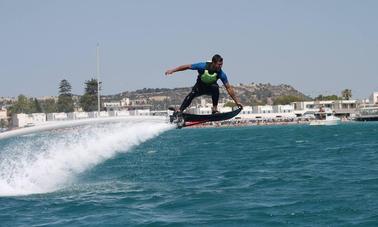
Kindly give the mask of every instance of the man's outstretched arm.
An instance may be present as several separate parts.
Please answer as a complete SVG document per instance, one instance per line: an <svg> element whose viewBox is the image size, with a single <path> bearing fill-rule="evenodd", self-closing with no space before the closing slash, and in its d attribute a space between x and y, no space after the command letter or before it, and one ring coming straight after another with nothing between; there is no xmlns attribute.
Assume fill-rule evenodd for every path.
<svg viewBox="0 0 378 227"><path fill-rule="evenodd" d="M235 95L235 93L232 87L229 83L226 83L225 85L224 83L226 90L231 97L233 99L237 106L242 107L240 108L244 107L242 105L238 99Z"/></svg>
<svg viewBox="0 0 378 227"><path fill-rule="evenodd" d="M177 67L173 69L170 69L165 72L165 75L170 75L174 73L179 71L183 71L186 70L191 69L191 64L185 64L187 65L182 65Z"/></svg>

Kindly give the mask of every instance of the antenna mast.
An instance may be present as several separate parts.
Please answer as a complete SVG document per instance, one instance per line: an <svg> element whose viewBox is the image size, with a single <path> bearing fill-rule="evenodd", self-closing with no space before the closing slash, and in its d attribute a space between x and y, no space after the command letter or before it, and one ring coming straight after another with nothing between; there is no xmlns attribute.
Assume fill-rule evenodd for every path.
<svg viewBox="0 0 378 227"><path fill-rule="evenodd" d="M100 78L99 71L100 71L99 64L100 59L99 58L99 43L97 43L96 58L97 56L96 68L97 68L96 72L97 76L97 82L98 98L98 116L96 117L100 117L100 83L99 76Z"/></svg>

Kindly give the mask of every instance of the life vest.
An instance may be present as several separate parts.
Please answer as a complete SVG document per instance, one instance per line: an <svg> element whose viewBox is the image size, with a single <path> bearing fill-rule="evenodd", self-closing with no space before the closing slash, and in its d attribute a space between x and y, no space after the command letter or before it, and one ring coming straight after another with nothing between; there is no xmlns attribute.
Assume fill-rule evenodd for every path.
<svg viewBox="0 0 378 227"><path fill-rule="evenodd" d="M216 83L216 82L219 78L220 71L216 72L217 71L211 71L210 68L211 62L206 62L206 66L204 71L203 73L198 75L198 79L202 82L207 85L212 85L210 84Z"/></svg>

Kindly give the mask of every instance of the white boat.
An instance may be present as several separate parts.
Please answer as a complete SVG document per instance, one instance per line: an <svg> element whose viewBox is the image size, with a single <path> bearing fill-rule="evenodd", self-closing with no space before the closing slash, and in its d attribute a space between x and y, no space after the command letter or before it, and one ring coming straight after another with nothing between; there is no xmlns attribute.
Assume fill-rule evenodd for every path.
<svg viewBox="0 0 378 227"><path fill-rule="evenodd" d="M323 126L336 125L340 124L341 120L341 119L333 115L332 111L330 109L326 108L324 110L322 109L318 112L316 112L314 113L315 119L311 121L310 120L310 125L313 126Z"/></svg>
<svg viewBox="0 0 378 227"><path fill-rule="evenodd" d="M358 109L358 112L356 117L355 120L360 121L378 121L378 106L376 105L367 105L369 106L365 106Z"/></svg>

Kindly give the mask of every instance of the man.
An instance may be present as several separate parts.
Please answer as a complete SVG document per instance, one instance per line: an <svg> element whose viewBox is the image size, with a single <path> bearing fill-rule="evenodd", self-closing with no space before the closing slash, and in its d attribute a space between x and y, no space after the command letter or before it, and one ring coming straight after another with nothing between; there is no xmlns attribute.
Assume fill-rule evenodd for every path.
<svg viewBox="0 0 378 227"><path fill-rule="evenodd" d="M236 97L233 89L229 83L226 74L222 70L223 62L223 58L217 54L212 57L212 62L203 62L195 64L182 65L172 69L166 71L164 75L170 75L176 72L190 69L198 71L198 75L196 84L193 87L191 92L187 95L178 111L183 112L191 103L194 98L203 95L211 95L213 104L212 111L213 114L218 113L217 107L219 98L219 87L216 80L220 79L223 83L228 93L235 102L237 106L242 107L239 101Z"/></svg>

